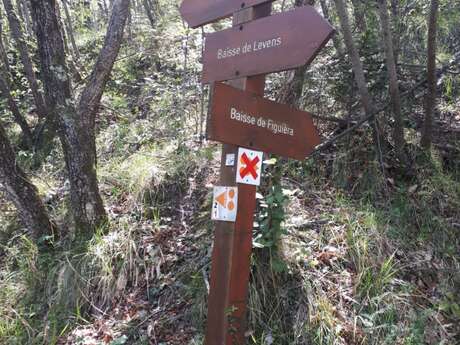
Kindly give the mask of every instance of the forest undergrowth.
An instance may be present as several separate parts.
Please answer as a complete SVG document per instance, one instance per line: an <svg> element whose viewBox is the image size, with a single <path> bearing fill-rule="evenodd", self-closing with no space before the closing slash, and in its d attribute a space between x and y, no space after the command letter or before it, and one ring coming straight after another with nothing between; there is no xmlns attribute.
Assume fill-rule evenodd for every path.
<svg viewBox="0 0 460 345"><path fill-rule="evenodd" d="M0 225L0 344L33 344L88 345L203 344L214 223L210 219L212 188L217 182L221 145L202 140L206 109L206 90L199 84L200 72L201 34L184 27L171 7L165 9L156 31L140 26L130 29L130 42L123 47L102 101L97 120L97 177L110 221L90 236L75 237L68 208L69 187L59 144L38 170L33 167L33 158L24 151L17 157L31 175L53 219L64 229L51 248L44 251L22 231L12 205L2 199ZM259 191L254 237L249 297L248 344L273 345L425 344L460 345L460 170L459 159L460 111L458 82L452 81L452 90L441 98L431 153L418 148L423 102L415 96L406 114L407 163L396 160L390 147L379 163L369 126L365 126L305 161L297 162L266 156L264 179ZM336 60L329 46L308 72L301 104L314 113L342 116L346 113L331 101L331 95L343 98L352 77L346 62ZM276 99L278 89L293 75L288 72L268 78L267 94ZM100 40L87 33L77 43L89 61ZM333 122L317 122L323 139L344 129ZM325 83L339 73L343 78L331 86ZM402 83L410 84L412 75L402 75ZM377 65L370 63L369 74L376 73ZM386 113L382 115L383 127L390 122Z"/></svg>
<svg viewBox="0 0 460 345"><path fill-rule="evenodd" d="M388 169L384 177L376 162L362 167L372 154L362 140L370 140L364 131L350 140L354 150L331 151L301 163L291 162L284 166L281 192L259 195L260 210L277 202L285 205L279 236L281 245L274 247L259 243L261 227L256 229L250 291L249 344L457 344L459 337L460 303L458 293L460 287L458 247L460 192L458 171L447 169L435 151L430 159L420 153L417 177L406 181L390 174ZM100 151L99 175L111 222L90 239L82 239L80 247L67 250L65 241L59 243L53 256L39 255L36 246L20 234L8 238L2 248L1 313L0 334L5 344L43 343L73 344L201 344L203 339L213 226L209 218L211 188L217 181L219 145L209 143L201 146L196 141L182 142L167 138L168 127L163 129L164 140L154 119L133 119L124 125L109 123L99 136ZM66 187L60 185L57 172L43 177L37 176L57 217L63 217L59 204ZM12 218L7 230L14 235L15 222ZM279 201L267 200L271 196Z"/></svg>

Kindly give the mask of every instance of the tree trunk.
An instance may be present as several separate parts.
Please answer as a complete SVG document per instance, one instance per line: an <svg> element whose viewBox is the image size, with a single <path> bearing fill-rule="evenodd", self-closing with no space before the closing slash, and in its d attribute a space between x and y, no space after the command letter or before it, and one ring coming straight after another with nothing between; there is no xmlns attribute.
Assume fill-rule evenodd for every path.
<svg viewBox="0 0 460 345"><path fill-rule="evenodd" d="M332 38L333 44L336 50L338 56L343 55L343 48L341 43L337 35L333 35ZM321 9L325 19L329 21L331 21L329 11L328 5L326 1L327 0L320 0Z"/></svg>
<svg viewBox="0 0 460 345"><path fill-rule="evenodd" d="M80 63L79 62L80 57L78 48L76 44L70 13L67 4L67 0L62 0L62 2L65 14L65 21L66 30L72 46L72 50L74 58L76 63Z"/></svg>
<svg viewBox="0 0 460 345"><path fill-rule="evenodd" d="M8 78L5 72L0 69L0 91L3 97L6 101L15 121L20 127L22 131L24 143L28 149L32 148L33 138L32 140L32 135L31 131L27 122L21 114L17 105L11 94L11 91L9 85Z"/></svg>
<svg viewBox="0 0 460 345"><path fill-rule="evenodd" d="M20 23L15 13L11 0L3 0L3 1L10 27L11 35L15 43L20 54L21 61L24 67L25 74L32 92L38 114L43 117L46 115L46 109L42 94L41 94L33 67L32 60L31 60Z"/></svg>
<svg viewBox="0 0 460 345"><path fill-rule="evenodd" d="M365 14L365 5L360 1L362 0L351 0L353 6L353 10L355 18L355 23L360 32L363 33L367 30L367 26Z"/></svg>
<svg viewBox="0 0 460 345"><path fill-rule="evenodd" d="M121 46L125 26L129 11L130 0L114 0L111 17L109 23L106 34L104 44L99 54L98 58L88 79L88 81L81 95L78 106L78 111L82 119L86 122L90 129L94 129L96 115L105 86L110 77L111 72Z"/></svg>
<svg viewBox="0 0 460 345"><path fill-rule="evenodd" d="M391 14L392 12L391 20L393 28L393 33L394 33L393 37L394 55L395 65L398 66L400 52L401 32L400 8L400 5L399 0L391 0Z"/></svg>
<svg viewBox="0 0 460 345"><path fill-rule="evenodd" d="M72 75L74 79L77 83L81 83L82 79L81 75L75 63L77 57L73 51L69 48L68 41L69 33L66 26L63 24L61 12L59 4L57 3L56 9L58 16L59 22L59 26L64 29L63 30L63 40L65 51L66 56L73 56L70 58L68 58L69 67Z"/></svg>
<svg viewBox="0 0 460 345"><path fill-rule="evenodd" d="M308 67L306 64L295 69L294 73L291 78L283 88L281 92L279 97L279 101L293 106L298 106L302 95L303 87L305 76L306 71ZM305 0L295 0L294 5L295 7L299 7L304 6ZM314 0L307 0L309 5L313 5Z"/></svg>
<svg viewBox="0 0 460 345"><path fill-rule="evenodd" d="M142 0L143 5L147 16L151 25L152 28L155 29L155 19L153 13L153 12L148 1L146 0Z"/></svg>
<svg viewBox="0 0 460 345"><path fill-rule="evenodd" d="M362 64L360 58L359 54L353 40L353 38L345 5L343 0L334 0L336 5L337 11L339 18L344 38L345 44L348 50L350 57L355 80L360 94L362 104L367 115L374 111L374 106L371 99L367 86Z"/></svg>
<svg viewBox="0 0 460 345"><path fill-rule="evenodd" d="M432 139L432 128L433 118L436 102L436 69L437 21L439 2L438 0L431 0L430 13L429 18L428 29L427 76L428 87L425 102L425 120L422 132L421 145L423 148L428 149L431 147Z"/></svg>
<svg viewBox="0 0 460 345"><path fill-rule="evenodd" d="M39 239L43 236L53 236L54 232L54 226L50 220L43 203L38 194L37 188L31 183L21 168L17 165L15 154L6 135L4 128L0 124L0 183L5 191L7 196L10 200L17 208L19 217L23 224L35 239Z"/></svg>
<svg viewBox="0 0 460 345"><path fill-rule="evenodd" d="M361 102L365 112L366 116L368 116L375 112L375 108L368 90L363 68L358 51L354 43L347 12L344 0L334 0L335 2L342 30L345 43L351 60L353 72L360 96ZM382 158L382 147L383 139L380 135L376 119L370 119L369 124L373 130L373 135L374 139L380 159L380 164L383 165Z"/></svg>
<svg viewBox="0 0 460 345"><path fill-rule="evenodd" d="M81 96L77 107L72 96L68 71L65 61L64 46L56 10L56 0L31 0L33 18L36 23L36 33L43 73L46 95L50 108L59 116L60 136L63 148L71 187L70 198L72 210L76 227L79 232L89 233L106 221L106 215L98 187L96 169L95 119L103 91L109 77L120 48L129 8L130 0L115 0L104 43L95 65Z"/></svg>
<svg viewBox="0 0 460 345"><path fill-rule="evenodd" d="M9 65L8 56L7 58L6 52L4 47L3 38L3 31L2 12L0 7L0 62L4 64L4 66L8 73L10 72Z"/></svg>
<svg viewBox="0 0 460 345"><path fill-rule="evenodd" d="M22 131L23 135L24 142L27 148L32 148L32 143L33 143L31 130L27 122L21 114L17 105L11 93L10 86L9 78L8 61L3 44L2 36L3 32L2 23L0 20L0 60L4 61L4 64L0 65L0 91L3 97L6 101L15 121L20 127Z"/></svg>
<svg viewBox="0 0 460 345"><path fill-rule="evenodd" d="M20 15L21 19L25 25L26 31L28 36L32 36L32 29L30 19L30 15L28 11L27 5L25 4L23 0L16 0L16 6Z"/></svg>
<svg viewBox="0 0 460 345"><path fill-rule="evenodd" d="M109 16L109 10L107 5L106 0L102 0L102 3L104 11L106 18L110 17Z"/></svg>
<svg viewBox="0 0 460 345"><path fill-rule="evenodd" d="M393 138L395 146L395 150L398 158L402 163L404 160L403 154L405 145L403 121L402 116L400 94L393 47L393 41L388 13L388 9L387 0L378 0L378 7L384 46L389 80L389 88L393 113L394 122L393 127Z"/></svg>

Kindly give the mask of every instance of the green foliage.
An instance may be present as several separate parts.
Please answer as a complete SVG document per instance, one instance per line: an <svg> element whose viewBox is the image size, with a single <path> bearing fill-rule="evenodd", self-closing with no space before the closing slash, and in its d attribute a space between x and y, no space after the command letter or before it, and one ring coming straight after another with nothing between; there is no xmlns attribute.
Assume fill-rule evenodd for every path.
<svg viewBox="0 0 460 345"><path fill-rule="evenodd" d="M286 233L283 223L285 219L285 213L284 209L287 199L287 197L280 184L271 186L266 197L259 197L259 205L261 209L258 215L259 228L256 232L256 235L254 239L254 246L257 248L272 248L276 250L278 248L280 241L282 235Z"/></svg>

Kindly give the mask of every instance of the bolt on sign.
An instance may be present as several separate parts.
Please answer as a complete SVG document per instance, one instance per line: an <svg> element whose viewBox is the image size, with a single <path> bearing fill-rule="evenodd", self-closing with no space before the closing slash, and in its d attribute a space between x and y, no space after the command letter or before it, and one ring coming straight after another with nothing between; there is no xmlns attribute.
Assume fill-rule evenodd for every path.
<svg viewBox="0 0 460 345"><path fill-rule="evenodd" d="M320 144L319 134L309 113L295 109L287 105L275 102L246 91L242 91L222 83L215 83L213 86L209 114L210 112L207 128L207 135L208 139L235 145L252 148L266 152L301 160L308 156L316 146Z"/></svg>
<svg viewBox="0 0 460 345"><path fill-rule="evenodd" d="M262 166L263 152L250 150L243 148L239 148L238 153L236 175L236 182L239 183L254 185L259 186L260 182Z"/></svg>
<svg viewBox="0 0 460 345"><path fill-rule="evenodd" d="M243 0L245 1L237 0L186 0L182 2L179 10L183 19L188 23L190 27L195 28L208 23L227 17L240 10L267 2L274 1L272 0Z"/></svg>
<svg viewBox="0 0 460 345"><path fill-rule="evenodd" d="M211 218L213 220L222 221L235 222L237 213L238 193L237 187L215 186L213 192L213 200Z"/></svg>
<svg viewBox="0 0 460 345"><path fill-rule="evenodd" d="M287 70L291 69L310 63L334 33L334 29L311 6L305 6L293 10L266 17L234 27L206 35L205 49L203 57L203 68L202 83L207 83Z"/></svg>

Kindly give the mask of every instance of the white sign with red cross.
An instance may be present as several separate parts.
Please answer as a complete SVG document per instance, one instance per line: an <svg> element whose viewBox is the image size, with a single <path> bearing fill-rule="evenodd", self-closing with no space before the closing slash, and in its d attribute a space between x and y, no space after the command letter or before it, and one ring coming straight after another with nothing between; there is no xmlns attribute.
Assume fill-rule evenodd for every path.
<svg viewBox="0 0 460 345"><path fill-rule="evenodd" d="M261 170L262 166L263 152L250 150L243 148L239 148L238 152L237 167L236 178L236 182L245 184L256 185L256 186L260 185Z"/></svg>
<svg viewBox="0 0 460 345"><path fill-rule="evenodd" d="M213 202L212 206L211 219L214 220L234 222L236 221L237 208L238 198L238 187L231 187L215 186L213 192Z"/></svg>

